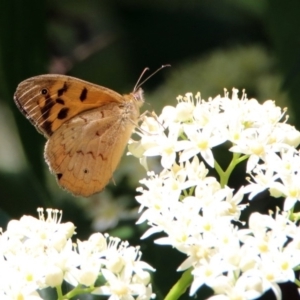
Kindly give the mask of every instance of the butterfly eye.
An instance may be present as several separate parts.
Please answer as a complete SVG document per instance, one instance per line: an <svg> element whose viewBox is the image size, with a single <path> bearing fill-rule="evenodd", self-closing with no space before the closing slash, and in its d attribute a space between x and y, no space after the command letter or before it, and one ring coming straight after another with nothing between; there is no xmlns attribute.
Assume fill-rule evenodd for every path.
<svg viewBox="0 0 300 300"><path fill-rule="evenodd" d="M41 90L41 94L44 95L48 94L48 90L44 88L44 89Z"/></svg>

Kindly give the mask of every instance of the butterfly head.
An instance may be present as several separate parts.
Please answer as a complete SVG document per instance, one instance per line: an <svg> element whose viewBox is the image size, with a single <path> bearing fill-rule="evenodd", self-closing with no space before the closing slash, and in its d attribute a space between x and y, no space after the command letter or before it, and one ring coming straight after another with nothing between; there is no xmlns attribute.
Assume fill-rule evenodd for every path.
<svg viewBox="0 0 300 300"><path fill-rule="evenodd" d="M137 106L142 106L142 105L144 102L144 92L141 88L137 88L139 89L133 91L131 94L133 98L136 102L139 105Z"/></svg>

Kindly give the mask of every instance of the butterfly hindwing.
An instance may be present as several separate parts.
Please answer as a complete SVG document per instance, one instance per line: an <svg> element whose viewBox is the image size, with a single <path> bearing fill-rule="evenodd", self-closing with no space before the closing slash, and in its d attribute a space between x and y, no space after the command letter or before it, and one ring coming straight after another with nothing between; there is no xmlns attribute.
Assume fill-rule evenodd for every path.
<svg viewBox="0 0 300 300"><path fill-rule="evenodd" d="M71 191L76 195L88 196L102 190L110 180L114 171L118 164L125 147L134 127L131 121L121 118L123 112L119 109L113 108L109 105L86 112L84 112L68 121L59 128L51 137L47 142L45 149L45 158L52 173L54 173L59 184L63 187Z"/></svg>

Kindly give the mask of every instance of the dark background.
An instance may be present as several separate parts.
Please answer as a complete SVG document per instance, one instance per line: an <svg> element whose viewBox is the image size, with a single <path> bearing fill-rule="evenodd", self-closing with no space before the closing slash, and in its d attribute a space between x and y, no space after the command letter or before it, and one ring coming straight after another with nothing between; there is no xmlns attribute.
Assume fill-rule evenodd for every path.
<svg viewBox="0 0 300 300"><path fill-rule="evenodd" d="M31 76L47 73L59 73L72 75L110 88L124 94L132 90L142 70L147 66L154 70L163 64L170 63L172 67L161 71L143 85L148 109L155 109L158 115L163 104L176 105L176 95L200 91L204 99L222 93L225 87L231 92L232 87L246 89L248 96L261 100L274 99L282 106L289 106L288 113L296 127L300 128L300 108L299 104L300 92L300 0L283 1L277 0L211 0L203 1L186 0L162 1L150 0L109 0L105 1L93 0L86 1L74 0L0 0L0 223L4 227L8 220L27 214L35 215L37 206L62 208L64 212L63 220L75 222L79 238L85 238L92 232L90 226L92 221L82 208L89 205L86 199L79 201L71 195L59 189L51 176L43 159L44 139L16 108L13 99L13 94L19 82ZM141 242L139 238L144 228L134 226L134 221L120 221L118 226L111 232L129 240L134 244L141 244L145 259L158 269L154 279L154 288L158 299L162 298L179 276L175 271L184 257L167 247L160 247L158 256L152 243L153 237ZM116 185L111 184L107 189L115 199L125 195L131 200L129 208L135 207L134 197L139 178L146 176L143 170L133 159L124 156L120 168L115 175ZM285 290L285 299L297 299L295 290L288 286ZM275 299L269 292L264 299ZM205 294L199 293L198 299L206 298Z"/></svg>

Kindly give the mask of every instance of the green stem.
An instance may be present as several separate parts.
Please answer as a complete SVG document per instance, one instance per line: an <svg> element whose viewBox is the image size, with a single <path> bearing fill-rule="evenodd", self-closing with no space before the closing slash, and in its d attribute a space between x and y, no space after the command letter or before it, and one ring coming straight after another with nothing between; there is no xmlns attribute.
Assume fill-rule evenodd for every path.
<svg viewBox="0 0 300 300"><path fill-rule="evenodd" d="M300 287L300 281L297 279L295 279L295 282L298 287Z"/></svg>
<svg viewBox="0 0 300 300"><path fill-rule="evenodd" d="M298 266L292 269L295 271L299 271L300 270L300 266Z"/></svg>
<svg viewBox="0 0 300 300"><path fill-rule="evenodd" d="M225 177L225 173L221 167L215 159L214 164L215 169L219 175L221 184L222 188L224 183L225 185L224 181L223 183Z"/></svg>
<svg viewBox="0 0 300 300"><path fill-rule="evenodd" d="M220 177L220 181L221 187L223 187L228 184L229 179L232 172L236 166L237 165L249 157L249 155L245 155L241 156L240 155L239 153L233 153L233 156L231 161L229 165L226 170L227 171L223 171L223 170L216 160L214 165L216 170Z"/></svg>
<svg viewBox="0 0 300 300"><path fill-rule="evenodd" d="M171 289L167 295L164 300L174 300L179 298L186 290L191 284L193 279L192 272L192 268L190 268L183 273L181 277L175 284Z"/></svg>
<svg viewBox="0 0 300 300"><path fill-rule="evenodd" d="M96 287L82 288L80 285L78 286L66 294L65 294L63 299L70 299L80 294L84 294L91 293L95 288Z"/></svg>
<svg viewBox="0 0 300 300"><path fill-rule="evenodd" d="M56 289L58 297L58 300L64 299L63 298L63 297L61 285L59 286L57 286Z"/></svg>

